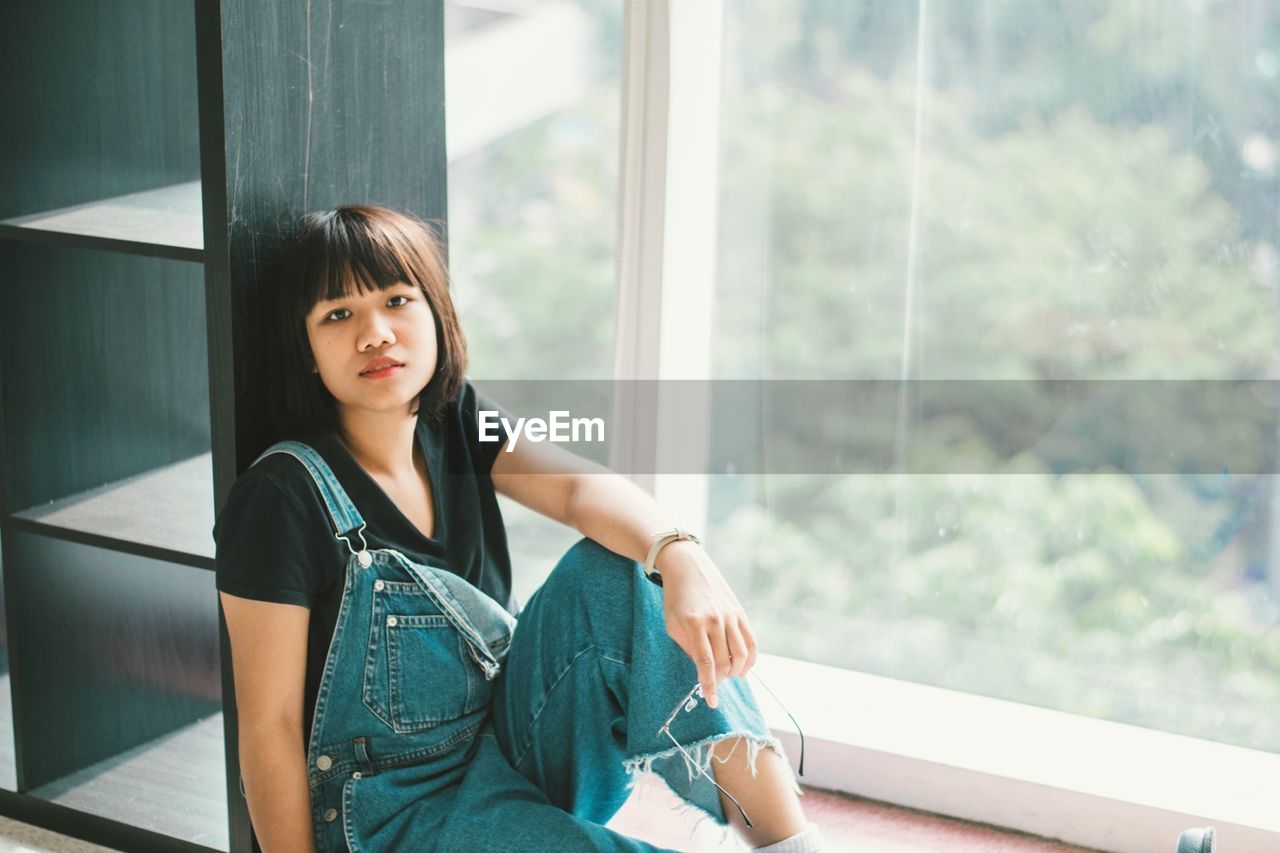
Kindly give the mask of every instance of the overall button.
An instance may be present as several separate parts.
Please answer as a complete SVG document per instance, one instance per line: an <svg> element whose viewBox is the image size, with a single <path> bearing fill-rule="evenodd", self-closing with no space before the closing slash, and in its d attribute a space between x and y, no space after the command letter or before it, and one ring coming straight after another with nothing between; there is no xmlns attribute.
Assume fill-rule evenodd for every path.
<svg viewBox="0 0 1280 853"><path fill-rule="evenodd" d="M332 822L336 819L337 815L336 809L330 808L323 813L323 820L326 822Z"/></svg>
<svg viewBox="0 0 1280 853"><path fill-rule="evenodd" d="M357 559L361 568L368 568L372 563L372 557L368 551L363 550L357 553Z"/></svg>
<svg viewBox="0 0 1280 853"><path fill-rule="evenodd" d="M326 755L320 755L316 761L316 768L322 772L330 769L333 763L331 758Z"/></svg>
<svg viewBox="0 0 1280 853"><path fill-rule="evenodd" d="M383 580L377 580L374 584L374 589L377 591L381 591L385 589L385 584Z"/></svg>
<svg viewBox="0 0 1280 853"><path fill-rule="evenodd" d="M351 779L358 780L362 778L362 773L358 771L353 772Z"/></svg>
<svg viewBox="0 0 1280 853"><path fill-rule="evenodd" d="M388 616L386 621L387 627L396 627L398 623L397 617L393 616Z"/></svg>

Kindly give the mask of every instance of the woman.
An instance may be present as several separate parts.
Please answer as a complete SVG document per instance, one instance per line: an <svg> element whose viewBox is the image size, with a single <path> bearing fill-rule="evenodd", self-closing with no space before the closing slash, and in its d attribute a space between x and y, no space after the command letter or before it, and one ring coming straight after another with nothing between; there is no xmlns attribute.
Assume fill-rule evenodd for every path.
<svg viewBox="0 0 1280 853"><path fill-rule="evenodd" d="M479 442L476 412L496 409L464 379L467 357L440 251L424 223L382 207L350 206L307 216L280 260L271 369L277 390L275 428L294 439L274 445L238 480L216 524L218 587L230 637L238 714L241 773L255 831L264 850L653 850L602 826L625 801L632 772L655 771L688 803L739 832L749 845L778 852L820 850L818 830L804 820L791 770L741 680L756 660L755 640L742 607L713 563L693 540L667 534L673 523L642 489L547 444ZM496 492L583 533L516 619L507 547ZM660 587L641 572L652 546Z"/></svg>

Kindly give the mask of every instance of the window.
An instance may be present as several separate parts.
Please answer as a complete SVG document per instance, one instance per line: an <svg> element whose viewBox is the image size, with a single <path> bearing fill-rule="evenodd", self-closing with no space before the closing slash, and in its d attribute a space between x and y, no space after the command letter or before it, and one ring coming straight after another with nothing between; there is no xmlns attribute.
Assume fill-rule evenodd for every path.
<svg viewBox="0 0 1280 853"><path fill-rule="evenodd" d="M641 347L683 352L675 375L723 380L933 380L973 384L972 410L1004 413L1005 402L981 397L996 381L1015 388L1026 406L1053 397L1058 382L1094 380L1111 395L1157 381L1266 379L1275 376L1280 174L1280 10L1248 2L930 3L735 0L671 5L672 75L663 216L666 226L659 297L639 281L641 310L616 327L619 214L635 201L619 195L624 15L668 7L606 0L449 3L450 258L477 379L610 379L618 340L640 329ZM1280 539L1269 476L1120 466L1055 472L1058 461L1011 444L990 417L961 419L940 457L963 450L981 469L967 474L775 473L657 484L703 518L709 544L775 654L1280 753L1280 730L1268 724L1280 695ZM547 569L572 538L506 502L513 542ZM909 438L928 434L933 424L912 409L891 427ZM673 376L670 356L645 362L655 376ZM689 56L719 77L691 83ZM685 145L717 139L712 155ZM693 25L714 35L683 42Z"/></svg>
<svg viewBox="0 0 1280 853"><path fill-rule="evenodd" d="M1021 394L1050 396L1062 380L1099 380L1108 393L1129 393L1123 381L1260 379L1276 377L1280 131L1280 8L1260 3L984 2L973 4L725 0L713 372L719 379L921 379L1015 383ZM974 416L955 425L955 448L983 459L980 474L840 474L710 478L708 538L774 653L1280 753L1280 533L1273 477L1148 469L1054 473L1053 459L1008 454L1002 426ZM928 426L914 412L896 426L912 436Z"/></svg>

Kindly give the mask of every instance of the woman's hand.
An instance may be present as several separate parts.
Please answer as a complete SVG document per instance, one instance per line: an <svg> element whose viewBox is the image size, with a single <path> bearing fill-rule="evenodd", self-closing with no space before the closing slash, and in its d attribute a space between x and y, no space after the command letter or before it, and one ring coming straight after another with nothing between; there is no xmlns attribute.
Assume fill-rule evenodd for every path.
<svg viewBox="0 0 1280 853"><path fill-rule="evenodd" d="M756 639L742 606L720 571L702 548L691 541L677 541L666 545L660 552L655 564L663 579L665 620L668 634L693 659L708 706L717 707L716 685L726 677L745 675L755 665L757 654Z"/></svg>

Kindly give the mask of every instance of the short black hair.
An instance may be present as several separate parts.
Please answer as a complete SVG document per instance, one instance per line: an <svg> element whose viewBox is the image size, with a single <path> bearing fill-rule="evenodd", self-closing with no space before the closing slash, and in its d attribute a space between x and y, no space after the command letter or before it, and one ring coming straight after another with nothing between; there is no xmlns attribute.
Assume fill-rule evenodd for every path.
<svg viewBox="0 0 1280 853"><path fill-rule="evenodd" d="M405 213L374 205L344 205L326 211L306 213L278 258L274 280L274 326L269 336L275 352L271 366L278 390L269 394L269 416L276 436L290 436L315 429L336 432L338 425L336 402L317 373L304 320L318 302L385 289L402 282L419 288L433 313L437 332L437 371L419 395L417 413L435 422L460 390L467 367L467 347L449 291L449 279L440 241L429 224Z"/></svg>

